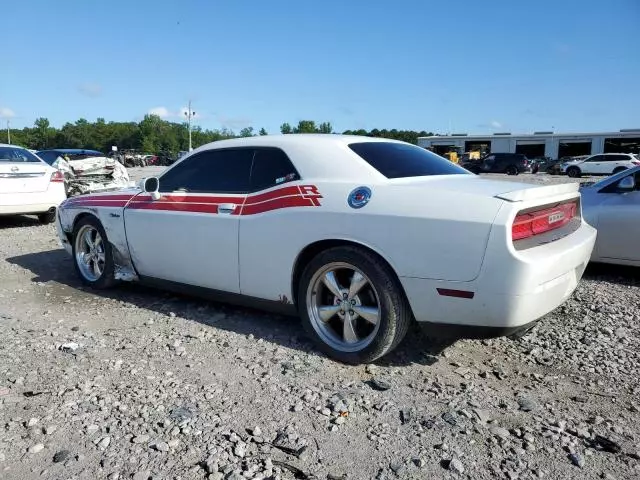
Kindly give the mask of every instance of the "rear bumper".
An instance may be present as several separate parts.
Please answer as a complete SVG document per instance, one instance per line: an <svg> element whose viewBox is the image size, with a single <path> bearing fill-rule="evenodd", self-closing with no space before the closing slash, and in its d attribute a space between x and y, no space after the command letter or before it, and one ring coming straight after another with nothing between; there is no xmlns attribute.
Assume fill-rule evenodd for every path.
<svg viewBox="0 0 640 480"><path fill-rule="evenodd" d="M55 203L35 203L37 204L13 205L0 205L0 215L17 215L40 214L55 210L57 206Z"/></svg>
<svg viewBox="0 0 640 480"><path fill-rule="evenodd" d="M58 207L66 198L63 187L61 183L61 188L51 188L45 192L25 193L10 193L0 194L0 215L38 214L47 212Z"/></svg>
<svg viewBox="0 0 640 480"><path fill-rule="evenodd" d="M577 286L587 265L595 243L596 230L584 222L573 234L552 243L522 251L508 251L503 248L502 254L488 248L483 267L478 278L470 282L452 282L404 277L400 279L418 322L423 322L431 334L464 338L485 338L511 334L530 327L542 317L557 308L569 298ZM473 298L461 298L443 295L437 289L464 291Z"/></svg>

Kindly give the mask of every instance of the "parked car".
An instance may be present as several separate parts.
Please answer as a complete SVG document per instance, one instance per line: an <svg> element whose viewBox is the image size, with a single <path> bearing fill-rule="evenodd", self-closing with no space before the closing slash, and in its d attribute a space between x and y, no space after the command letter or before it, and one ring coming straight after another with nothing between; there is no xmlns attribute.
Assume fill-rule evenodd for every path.
<svg viewBox="0 0 640 480"><path fill-rule="evenodd" d="M595 262L636 266L640 266L640 166L624 171L595 183L581 186L583 218L598 231L596 244L590 259Z"/></svg>
<svg viewBox="0 0 640 480"><path fill-rule="evenodd" d="M61 207L56 227L61 243L74 260L75 270L84 284L99 289L111 287L119 280L144 282L152 285L300 315L310 337L330 356L347 363L371 362L397 347L414 319L432 335L458 338L490 337L522 331L565 301L574 291L591 254L597 232L580 218L578 184L539 186L481 178L429 151L404 142L358 136L300 134L241 138L214 142L198 148L167 168L159 178L146 178L135 188L108 194L96 194L68 199Z"/></svg>
<svg viewBox="0 0 640 480"><path fill-rule="evenodd" d="M52 223L55 219L56 208L66 199L64 184L64 176L62 172L49 165L36 155L24 148L18 146L6 144L0 144L0 215L37 215L41 223Z"/></svg>
<svg viewBox="0 0 640 480"><path fill-rule="evenodd" d="M491 153L477 161L469 161L461 166L476 174L483 173L505 173L509 175L519 175L517 174L531 171L531 166L526 156L522 154L508 153Z"/></svg>
<svg viewBox="0 0 640 480"><path fill-rule="evenodd" d="M129 186L129 175L124 165L117 160L117 154L113 154L111 159L99 151L79 149L54 149L39 151L38 155L51 165L63 172L67 196L102 191L110 191Z"/></svg>
<svg viewBox="0 0 640 480"><path fill-rule="evenodd" d="M640 159L634 154L605 153L593 155L563 163L561 166L562 172L571 177L579 177L582 175L610 175L619 173L621 171L640 165Z"/></svg>

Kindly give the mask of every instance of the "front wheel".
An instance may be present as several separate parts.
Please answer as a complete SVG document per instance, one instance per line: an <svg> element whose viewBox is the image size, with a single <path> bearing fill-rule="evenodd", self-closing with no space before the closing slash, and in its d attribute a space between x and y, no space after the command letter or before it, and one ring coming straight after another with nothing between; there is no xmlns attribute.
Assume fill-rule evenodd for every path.
<svg viewBox="0 0 640 480"><path fill-rule="evenodd" d="M518 175L518 169L514 166L510 166L506 169L506 173L509 175Z"/></svg>
<svg viewBox="0 0 640 480"><path fill-rule="evenodd" d="M576 178L580 176L581 174L581 172L579 168L575 167L569 167L566 172L569 177Z"/></svg>
<svg viewBox="0 0 640 480"><path fill-rule="evenodd" d="M116 282L114 275L114 267L112 251L105 231L99 220L91 215L81 219L74 229L73 238L73 254L75 270L84 284L97 289L106 289L112 287Z"/></svg>
<svg viewBox="0 0 640 480"><path fill-rule="evenodd" d="M371 253L360 247L334 247L318 254L305 268L298 286L298 305L304 328L321 350L334 359L349 364L369 363L392 351L405 336L412 318L411 309L391 268Z"/></svg>

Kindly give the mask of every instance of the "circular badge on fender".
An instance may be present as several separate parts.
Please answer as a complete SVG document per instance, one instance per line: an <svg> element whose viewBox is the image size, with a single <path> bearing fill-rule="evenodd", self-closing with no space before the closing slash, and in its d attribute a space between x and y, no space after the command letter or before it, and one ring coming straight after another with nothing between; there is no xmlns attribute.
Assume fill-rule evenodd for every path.
<svg viewBox="0 0 640 480"><path fill-rule="evenodd" d="M371 197L371 191L368 187L362 186L355 189L349 194L348 199L348 203L351 208L358 209L364 207L369 201Z"/></svg>

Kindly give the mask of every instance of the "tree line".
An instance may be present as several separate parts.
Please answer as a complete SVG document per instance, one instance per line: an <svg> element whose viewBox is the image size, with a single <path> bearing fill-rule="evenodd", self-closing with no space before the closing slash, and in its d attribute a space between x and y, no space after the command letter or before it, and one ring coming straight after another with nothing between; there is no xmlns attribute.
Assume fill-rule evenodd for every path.
<svg viewBox="0 0 640 480"><path fill-rule="evenodd" d="M184 151L188 149L188 132L186 123L169 122L155 115L147 115L139 122L106 122L104 118L98 118L94 123L82 118L73 123L66 123L60 128L52 127L47 118L37 118L33 126L4 132L9 143L37 150L57 148L76 148L93 149L105 152L110 151L112 146L117 146L119 150L134 150L149 153L172 152ZM192 144L194 148L207 143L224 139L269 134L263 127L256 133L253 127L247 127L235 132L229 129L204 129L196 125L192 127ZM395 139L417 144L417 137L433 135L429 132L422 131L375 129L369 131L361 129L347 130L341 133L348 134ZM280 133L285 134L312 133L336 134L330 122L317 123L311 120L300 120L296 126L284 122L280 127Z"/></svg>

